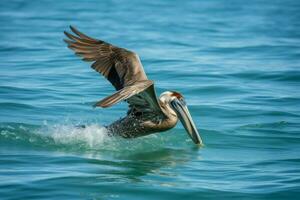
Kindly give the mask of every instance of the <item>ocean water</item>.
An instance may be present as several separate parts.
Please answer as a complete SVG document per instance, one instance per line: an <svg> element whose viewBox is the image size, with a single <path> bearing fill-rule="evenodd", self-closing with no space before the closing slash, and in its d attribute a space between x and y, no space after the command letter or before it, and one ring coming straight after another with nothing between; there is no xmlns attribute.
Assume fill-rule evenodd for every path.
<svg viewBox="0 0 300 200"><path fill-rule="evenodd" d="M277 1L256 0L252 1L225 0L201 1L196 0L184 1L140 1L136 0L108 1L50 1L0 0L0 184L0 200L21 199L191 199L295 199L300 198L300 49L300 2L295 0ZM126 102L108 109L92 109L92 104L115 91L108 82L72 53L63 42L63 32L70 24L89 35L132 50L139 54L149 79L154 80L158 94L167 90L176 90L184 95L195 122L205 143L205 147L197 148L186 134L181 124L167 132L130 140L107 137L104 126L125 115L127 108ZM80 124L87 124L87 129L74 128Z"/></svg>

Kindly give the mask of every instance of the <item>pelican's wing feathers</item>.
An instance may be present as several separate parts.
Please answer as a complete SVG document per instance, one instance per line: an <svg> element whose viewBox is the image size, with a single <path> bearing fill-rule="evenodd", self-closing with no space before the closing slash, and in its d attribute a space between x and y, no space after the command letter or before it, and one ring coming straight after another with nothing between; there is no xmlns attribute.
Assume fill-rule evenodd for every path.
<svg viewBox="0 0 300 200"><path fill-rule="evenodd" d="M94 63L91 66L93 69L100 73L111 82L111 83L118 91L124 87L132 84L137 81L147 80L147 77L144 71L143 67L137 54L126 49L117 47L106 42L92 38L78 31L78 30L71 26L71 29L75 35L69 33L65 31L65 35L69 38L64 40L68 45L68 47L74 51L76 55L80 56L85 61L89 61Z"/></svg>
<svg viewBox="0 0 300 200"><path fill-rule="evenodd" d="M148 80L138 55L135 53L126 49L115 46L104 41L92 38L82 33L73 27L69 26L73 33L64 32L68 39L64 39L70 49L74 51L76 55L82 57L82 60L93 62L91 66L92 68L104 76L115 88L117 92L110 96L96 103L95 106L108 107L113 105L123 100L126 100L131 108L135 107L144 110L158 111L162 112L156 97L154 88L153 81Z"/></svg>

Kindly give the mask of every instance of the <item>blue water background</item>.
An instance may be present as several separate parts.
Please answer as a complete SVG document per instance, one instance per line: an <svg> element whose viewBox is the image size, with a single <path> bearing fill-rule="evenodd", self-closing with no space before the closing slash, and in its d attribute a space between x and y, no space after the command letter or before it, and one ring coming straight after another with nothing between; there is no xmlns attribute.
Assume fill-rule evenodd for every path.
<svg viewBox="0 0 300 200"><path fill-rule="evenodd" d="M188 1L140 1L136 0L106 1L46 1L0 0L0 199L194 199L300 199L300 69L300 0L266 1L261 0L247 1L238 0ZM139 54L149 79L154 80L158 95L165 90L175 90L184 94L192 115L205 143L203 148L196 148L180 124L170 131L132 140L106 137L103 126L125 115L127 108L125 102L108 109L92 109L92 104L115 91L108 82L72 53L63 42L63 32L71 24L89 35L132 50ZM87 124L87 129L79 130L73 127L79 124Z"/></svg>

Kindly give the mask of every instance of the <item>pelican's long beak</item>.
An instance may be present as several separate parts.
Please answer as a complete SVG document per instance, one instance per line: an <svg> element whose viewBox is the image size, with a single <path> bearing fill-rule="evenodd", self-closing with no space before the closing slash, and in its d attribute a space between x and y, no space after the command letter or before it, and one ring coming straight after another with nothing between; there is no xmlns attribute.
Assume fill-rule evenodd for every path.
<svg viewBox="0 0 300 200"><path fill-rule="evenodd" d="M171 105L174 109L178 116L181 122L185 128L188 134L195 144L203 145L201 144L203 144L200 136L194 123L187 107L185 102L182 100L176 99L172 101L171 100Z"/></svg>

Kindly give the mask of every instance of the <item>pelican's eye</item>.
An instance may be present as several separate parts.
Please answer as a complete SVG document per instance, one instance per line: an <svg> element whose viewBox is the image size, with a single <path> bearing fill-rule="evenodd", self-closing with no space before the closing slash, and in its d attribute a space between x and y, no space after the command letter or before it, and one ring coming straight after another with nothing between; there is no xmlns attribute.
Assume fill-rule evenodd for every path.
<svg viewBox="0 0 300 200"><path fill-rule="evenodd" d="M180 100L184 97L179 93L174 91L172 94L172 96L174 96L179 100Z"/></svg>

